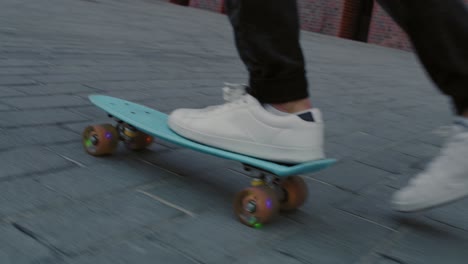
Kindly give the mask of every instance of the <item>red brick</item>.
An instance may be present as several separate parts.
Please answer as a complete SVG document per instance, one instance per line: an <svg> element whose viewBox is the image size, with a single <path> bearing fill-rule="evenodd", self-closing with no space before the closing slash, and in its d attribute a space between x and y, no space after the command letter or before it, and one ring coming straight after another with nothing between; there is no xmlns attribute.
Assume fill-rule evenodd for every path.
<svg viewBox="0 0 468 264"><path fill-rule="evenodd" d="M199 8L213 11L217 12L221 12L224 13L224 0L190 0L190 2L189 6Z"/></svg>
<svg viewBox="0 0 468 264"><path fill-rule="evenodd" d="M329 35L338 36L340 31L344 4L345 0L297 0L299 11L301 24L301 28L304 30L321 33Z"/></svg>
<svg viewBox="0 0 468 264"><path fill-rule="evenodd" d="M346 38L351 38L353 34L356 23L359 10L359 5L362 0L297 0L299 11L301 29L324 34ZM369 31L368 42L374 44L395 48L406 50L411 50L412 46L405 33L378 4L374 0L374 7L370 24ZM190 0L190 6L224 13L224 0ZM295 0L286 0L290 2ZM468 0L464 1L468 4Z"/></svg>
<svg viewBox="0 0 468 264"><path fill-rule="evenodd" d="M374 7L371 23L369 31L369 35L368 42L373 44L406 50L412 50L411 44L406 34L393 20L381 7L381 6L375 3Z"/></svg>

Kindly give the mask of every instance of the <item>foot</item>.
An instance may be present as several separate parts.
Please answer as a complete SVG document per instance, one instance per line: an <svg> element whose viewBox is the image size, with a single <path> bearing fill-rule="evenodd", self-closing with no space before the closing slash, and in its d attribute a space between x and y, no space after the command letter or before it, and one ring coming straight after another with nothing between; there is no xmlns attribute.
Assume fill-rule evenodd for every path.
<svg viewBox="0 0 468 264"><path fill-rule="evenodd" d="M421 173L411 180L408 186L400 190L394 195L392 203L395 210L403 212L411 212L423 210L446 204L468 196L468 122L468 118L460 118L460 122L454 123L454 133L442 150L440 156L433 160L426 170Z"/></svg>
<svg viewBox="0 0 468 264"><path fill-rule="evenodd" d="M320 111L314 108L295 114L278 115L267 110L253 97L244 91L243 87L227 84L229 86L224 88L224 97L226 104L208 107L204 109L178 109L169 116L169 127L180 135L203 144L267 160L286 163L299 163L324 158L323 145L324 127Z"/></svg>

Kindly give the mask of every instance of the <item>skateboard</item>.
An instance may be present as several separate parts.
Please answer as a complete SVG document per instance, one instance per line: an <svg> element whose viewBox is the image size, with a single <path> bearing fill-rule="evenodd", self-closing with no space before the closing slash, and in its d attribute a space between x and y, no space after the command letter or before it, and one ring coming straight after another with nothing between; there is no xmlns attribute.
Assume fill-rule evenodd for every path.
<svg viewBox="0 0 468 264"><path fill-rule="evenodd" d="M156 139L168 142L200 152L222 158L236 161L242 164L247 176L252 177L251 186L239 192L234 199L234 212L238 219L244 224L251 227L260 227L271 220L281 211L293 210L301 206L306 200L308 193L306 182L298 174L317 172L330 166L335 163L335 159L325 159L291 165L277 163L212 147L189 140L173 132L167 125L168 115L148 107L121 99L102 95L90 95L89 98L92 103L104 111L108 116L116 121L116 125L108 124L91 125L85 128L82 134L82 144L87 153L94 156L112 155L121 140L128 149L137 151L149 147Z"/></svg>

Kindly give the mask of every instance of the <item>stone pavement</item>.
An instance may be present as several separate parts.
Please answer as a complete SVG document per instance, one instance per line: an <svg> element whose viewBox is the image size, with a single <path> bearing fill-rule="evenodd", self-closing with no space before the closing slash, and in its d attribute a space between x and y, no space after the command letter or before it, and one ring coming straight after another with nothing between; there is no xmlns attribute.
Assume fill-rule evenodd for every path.
<svg viewBox="0 0 468 264"><path fill-rule="evenodd" d="M388 207L388 198L439 151L451 119L448 102L430 83L413 55L405 52L304 32L302 36L313 102L324 111L327 128L327 155L341 160L337 165L317 174L305 175L311 194L307 204L297 212L282 216L260 230L247 228L234 219L231 206L233 195L248 184L248 179L241 176L238 164L162 143L153 145L149 151L132 153L122 148L113 157L95 158L85 155L80 142L80 133L86 125L109 121L104 113L91 105L87 98L89 93L101 93L136 101L167 112L179 107L200 107L221 102L222 82L244 82L247 74L234 49L231 29L225 16L155 0L2 0L0 7L0 264L65 263L73 264L96 263L348 263L466 263L468 256L468 200L427 212L406 215L393 212Z"/></svg>

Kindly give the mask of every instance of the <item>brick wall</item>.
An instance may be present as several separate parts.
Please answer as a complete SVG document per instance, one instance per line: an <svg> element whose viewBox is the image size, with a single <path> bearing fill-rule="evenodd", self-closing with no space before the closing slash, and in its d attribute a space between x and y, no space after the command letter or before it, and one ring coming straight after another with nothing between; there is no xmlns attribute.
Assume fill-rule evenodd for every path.
<svg viewBox="0 0 468 264"><path fill-rule="evenodd" d="M302 29L325 34L338 36L340 31L341 15L343 11L343 4L346 0L336 0L332 1L328 0L297 0L300 16ZM217 12L224 12L223 0L190 0L189 6L209 10Z"/></svg>
<svg viewBox="0 0 468 264"><path fill-rule="evenodd" d="M190 2L189 6L204 9L211 10L217 12L224 12L224 0L190 0Z"/></svg>
<svg viewBox="0 0 468 264"><path fill-rule="evenodd" d="M377 3L374 6L373 15L370 27L369 34L369 38L367 42L383 46L401 49L406 50L412 50L412 46L406 34L391 18ZM463 1L468 5L468 0ZM443 0L448 1L450 0Z"/></svg>
<svg viewBox="0 0 468 264"><path fill-rule="evenodd" d="M368 43L389 47L406 50L412 50L411 44L406 34L393 20L382 8L381 6L376 3L374 7L372 18L369 31Z"/></svg>
<svg viewBox="0 0 468 264"><path fill-rule="evenodd" d="M299 10L301 29L309 31L347 38L353 38L357 24L357 14L359 14L359 6L362 0L297 0ZM378 4L374 1L367 42L383 46L406 50L412 50L411 44L407 36L404 32ZM224 13L224 0L190 0L190 6ZM463 1L468 4L468 0ZM443 1L451 1L449 0L440 0Z"/></svg>
<svg viewBox="0 0 468 264"><path fill-rule="evenodd" d="M298 0L298 5L300 16L301 28L308 31L316 32L325 34L330 35L338 36L340 32L342 16L344 5L345 0Z"/></svg>

